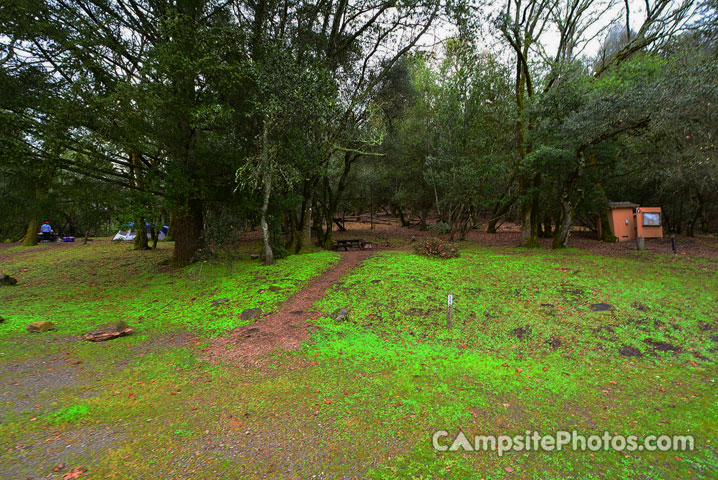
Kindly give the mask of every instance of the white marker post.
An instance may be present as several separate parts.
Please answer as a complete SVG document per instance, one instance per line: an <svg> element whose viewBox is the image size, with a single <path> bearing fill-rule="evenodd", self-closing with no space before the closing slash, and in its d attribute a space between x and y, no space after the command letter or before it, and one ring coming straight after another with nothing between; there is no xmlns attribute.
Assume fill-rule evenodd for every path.
<svg viewBox="0 0 718 480"><path fill-rule="evenodd" d="M448 330L452 331L452 317L453 299L453 295L449 293L448 297L447 316L447 326Z"/></svg>

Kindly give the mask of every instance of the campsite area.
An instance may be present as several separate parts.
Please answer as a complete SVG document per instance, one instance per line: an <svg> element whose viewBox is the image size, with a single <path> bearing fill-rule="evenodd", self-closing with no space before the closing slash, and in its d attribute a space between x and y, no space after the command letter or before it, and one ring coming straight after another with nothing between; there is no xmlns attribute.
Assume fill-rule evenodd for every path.
<svg viewBox="0 0 718 480"><path fill-rule="evenodd" d="M267 267L248 257L260 244L248 238L243 247L246 254L231 265L215 261L176 270L165 265L173 246L161 241L157 249L137 253L126 243L99 238L85 244L41 244L36 247L4 246L0 252L0 272L13 273L19 284L0 288L0 470L5 478L493 478L713 478L717 467L715 389L718 324L716 313L718 247L714 238L694 238L697 253L671 254L656 240L647 251L567 249L554 250L488 245L479 238L459 243L460 257L446 260L416 255L411 248L413 232L398 228L386 231L354 230L344 235L372 239L374 250L296 254ZM692 434L696 449L687 452L565 451L478 452L434 450L431 435L442 430L452 434L523 434L524 430L625 434ZM83 341L81 335L99 324L116 320L126 321L135 333L105 342ZM52 320L55 330L29 334L24 328L35 320ZM453 330L446 330L447 295L453 294ZM241 312L260 307L261 315L247 321ZM509 244L514 240L509 232L491 237ZM346 317L331 317L340 308L348 309Z"/></svg>
<svg viewBox="0 0 718 480"><path fill-rule="evenodd" d="M22 480L510 479L718 479L718 141L718 0L0 0L0 479Z"/></svg>

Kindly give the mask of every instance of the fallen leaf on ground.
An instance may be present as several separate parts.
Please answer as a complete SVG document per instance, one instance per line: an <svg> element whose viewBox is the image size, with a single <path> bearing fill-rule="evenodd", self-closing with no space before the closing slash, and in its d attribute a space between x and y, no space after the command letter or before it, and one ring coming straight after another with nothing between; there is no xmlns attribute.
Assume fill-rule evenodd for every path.
<svg viewBox="0 0 718 480"><path fill-rule="evenodd" d="M71 480L80 478L86 471L87 473L87 468L86 468L82 466L78 466L66 473L62 476L63 480Z"/></svg>

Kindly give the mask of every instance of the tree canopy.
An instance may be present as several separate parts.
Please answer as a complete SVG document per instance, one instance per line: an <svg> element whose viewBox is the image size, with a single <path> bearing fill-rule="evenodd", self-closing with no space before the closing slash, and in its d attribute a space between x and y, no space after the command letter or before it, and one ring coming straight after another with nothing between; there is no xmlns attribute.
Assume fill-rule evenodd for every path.
<svg viewBox="0 0 718 480"><path fill-rule="evenodd" d="M69 231L98 231L112 222L170 223L178 266L195 260L214 223L231 217L263 228L265 262L310 248L313 236L319 246L329 248L339 213L387 208L408 226L414 217L422 229L434 213L452 238L463 238L472 227L494 232L505 218L521 224L523 246L537 246L539 236L552 236L554 248L566 247L574 223L597 229L609 199L662 205L668 228L692 235L697 227L707 231L718 210L715 103L717 98L716 1L653 0L642 3L598 0L508 0L504 2L411 0L308 0L304 1L230 0L7 0L0 5L0 193L0 236L35 243L39 223L48 217ZM143 235L136 247L149 248Z"/></svg>

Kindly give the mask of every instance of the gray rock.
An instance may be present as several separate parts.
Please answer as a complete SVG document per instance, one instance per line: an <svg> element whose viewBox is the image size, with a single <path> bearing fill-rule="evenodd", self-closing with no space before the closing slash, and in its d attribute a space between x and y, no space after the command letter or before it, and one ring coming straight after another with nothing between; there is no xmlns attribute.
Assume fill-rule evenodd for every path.
<svg viewBox="0 0 718 480"><path fill-rule="evenodd" d="M590 309L593 311L607 311L612 309L613 305L605 303L601 302L603 303L593 304L590 305Z"/></svg>
<svg viewBox="0 0 718 480"><path fill-rule="evenodd" d="M216 307L222 304L229 303L231 299L227 298L220 298L212 301L212 307Z"/></svg>
<svg viewBox="0 0 718 480"><path fill-rule="evenodd" d="M241 315L242 320L250 320L254 319L259 316L262 312L261 308L254 308L250 309L247 309L242 312Z"/></svg>
<svg viewBox="0 0 718 480"><path fill-rule="evenodd" d="M4 275L0 275L0 286L13 286L17 284L17 280L9 275L3 274Z"/></svg>
<svg viewBox="0 0 718 480"><path fill-rule="evenodd" d="M36 333L50 331L55 329L56 327L52 322L48 321L40 321L36 322L33 322L27 325L27 332Z"/></svg>
<svg viewBox="0 0 718 480"><path fill-rule="evenodd" d="M113 321L101 325L87 333L82 337L86 340L94 342L106 341L133 333L134 329L122 321Z"/></svg>
<svg viewBox="0 0 718 480"><path fill-rule="evenodd" d="M337 322L342 322L348 320L349 314L349 312L347 308L340 308L336 310L331 314L331 318Z"/></svg>

